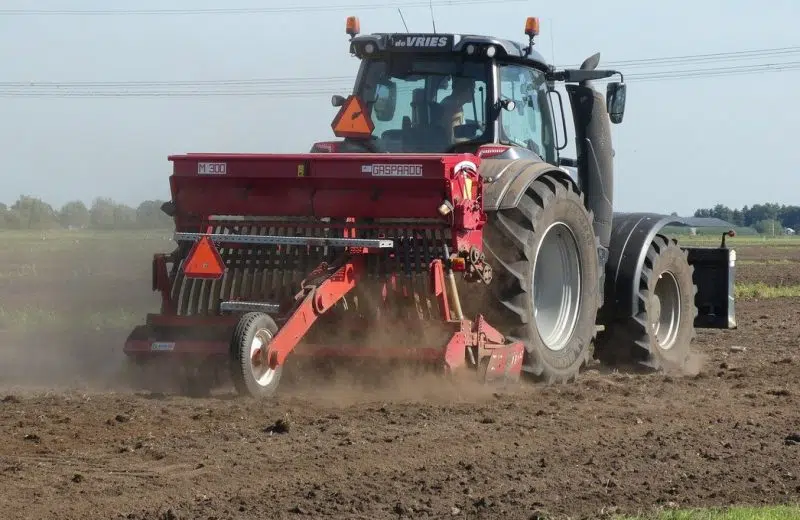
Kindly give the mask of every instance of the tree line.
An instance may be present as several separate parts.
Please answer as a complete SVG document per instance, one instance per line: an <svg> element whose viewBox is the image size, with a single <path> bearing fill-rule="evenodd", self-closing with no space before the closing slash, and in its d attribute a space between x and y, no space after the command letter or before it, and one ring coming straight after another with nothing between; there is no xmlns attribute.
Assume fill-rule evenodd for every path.
<svg viewBox="0 0 800 520"><path fill-rule="evenodd" d="M56 208L38 198L24 195L10 206L0 203L0 229L85 229L108 230L143 229L167 229L173 227L172 219L162 212L160 208L163 201L157 200L144 201L135 208L115 201L109 198L97 198L88 206L81 201L72 201L65 204L60 208Z"/></svg>
<svg viewBox="0 0 800 520"><path fill-rule="evenodd" d="M781 205L774 203L766 203L749 206L745 205L742 209L733 209L721 204L717 204L712 208L699 209L694 212L694 217L712 217L721 219L741 227L750 227L763 234L784 234L785 228L790 228L796 231L800 231L800 206L790 205Z"/></svg>
<svg viewBox="0 0 800 520"><path fill-rule="evenodd" d="M65 204L60 208L56 208L36 197L22 195L10 207L0 202L0 229L44 229L67 228L110 230L139 229L167 229L172 227L172 220L160 210L163 200L144 200L135 208L115 201L109 198L98 197L88 206L81 201L72 201ZM694 217L713 217L721 219L740 227L751 227L760 233L771 234L783 234L784 228L791 228L800 233L800 206L768 203L745 206L740 209L732 209L720 203L711 208L698 209L694 213Z"/></svg>

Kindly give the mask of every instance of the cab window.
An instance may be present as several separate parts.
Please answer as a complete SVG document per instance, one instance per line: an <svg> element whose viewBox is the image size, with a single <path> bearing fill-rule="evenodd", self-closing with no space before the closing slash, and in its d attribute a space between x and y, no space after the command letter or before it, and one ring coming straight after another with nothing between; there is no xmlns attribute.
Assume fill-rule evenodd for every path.
<svg viewBox="0 0 800 520"><path fill-rule="evenodd" d="M535 69L523 66L510 64L500 66L500 100L513 100L515 105L514 110L500 110L500 142L525 148L534 151L545 161L555 163L555 146L552 120L548 102L548 92L544 73Z"/></svg>

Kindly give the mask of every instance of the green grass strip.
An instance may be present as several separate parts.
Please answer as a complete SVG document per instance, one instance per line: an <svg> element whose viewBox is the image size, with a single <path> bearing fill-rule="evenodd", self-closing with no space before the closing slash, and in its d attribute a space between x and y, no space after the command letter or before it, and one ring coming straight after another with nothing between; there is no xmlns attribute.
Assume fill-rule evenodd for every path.
<svg viewBox="0 0 800 520"><path fill-rule="evenodd" d="M800 285L771 286L761 282L755 283L743 283L735 285L735 298L744 300L751 299L766 299L777 298L800 297Z"/></svg>
<svg viewBox="0 0 800 520"><path fill-rule="evenodd" d="M632 517L616 517L616 520L800 520L800 507L794 506L770 506L766 507L735 507L720 509L694 509L667 511L644 516Z"/></svg>

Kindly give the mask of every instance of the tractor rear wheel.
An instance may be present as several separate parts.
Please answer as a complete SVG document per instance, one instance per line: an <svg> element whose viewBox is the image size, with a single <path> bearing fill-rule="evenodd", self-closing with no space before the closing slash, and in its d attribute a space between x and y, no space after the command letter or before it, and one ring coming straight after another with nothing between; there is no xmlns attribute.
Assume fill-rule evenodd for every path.
<svg viewBox="0 0 800 520"><path fill-rule="evenodd" d="M264 313L252 312L242 316L234 331L231 344L231 374L234 385L239 394L260 398L272 396L276 391L282 375L283 364L274 369L270 368L266 363L254 360L254 355L259 349L268 347L278 328L273 319Z"/></svg>
<svg viewBox="0 0 800 520"><path fill-rule="evenodd" d="M633 363L655 370L685 372L691 355L690 346L696 335L694 320L697 315L695 300L697 289L693 281L693 268L688 261L688 253L680 248L676 241L659 234L653 240L649 246L642 270L637 298L638 312L635 317L622 321L616 321L607 325L598 342L597 357L608 364Z"/></svg>
<svg viewBox="0 0 800 520"><path fill-rule="evenodd" d="M490 213L484 231L484 247L487 259L493 268L494 278L490 286L498 304L488 314L500 330L523 341L526 348L524 370L548 382L567 382L576 378L582 366L591 360L599 301L598 293L599 277L597 242L592 225L592 214L585 208L582 195L570 181L552 174L544 174L529 186L516 207Z"/></svg>

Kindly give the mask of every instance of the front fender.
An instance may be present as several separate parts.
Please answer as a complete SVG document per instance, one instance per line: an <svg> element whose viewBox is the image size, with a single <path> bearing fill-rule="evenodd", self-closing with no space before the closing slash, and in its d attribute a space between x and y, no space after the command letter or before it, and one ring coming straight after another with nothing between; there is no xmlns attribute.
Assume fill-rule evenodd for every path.
<svg viewBox="0 0 800 520"><path fill-rule="evenodd" d="M613 213L612 228L609 247L609 256L606 266L605 302L612 307L616 318L625 318L633 316L637 313L637 300L638 286L647 249L658 232L665 226L671 223L683 223L681 218L652 213Z"/></svg>

